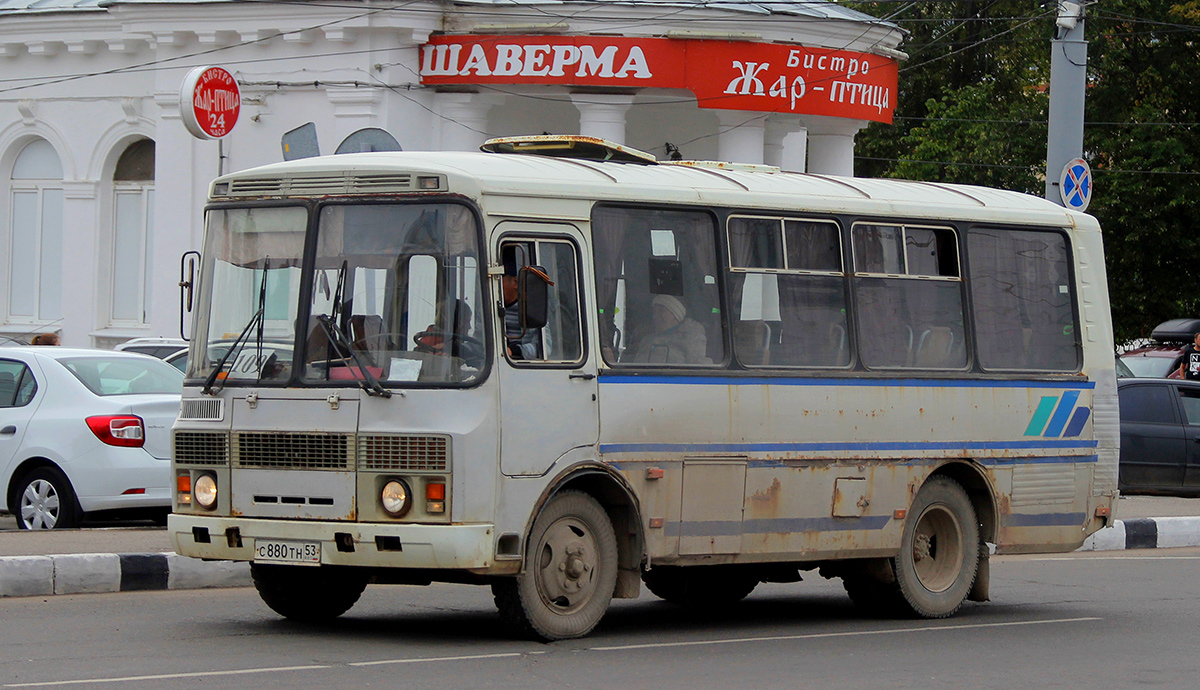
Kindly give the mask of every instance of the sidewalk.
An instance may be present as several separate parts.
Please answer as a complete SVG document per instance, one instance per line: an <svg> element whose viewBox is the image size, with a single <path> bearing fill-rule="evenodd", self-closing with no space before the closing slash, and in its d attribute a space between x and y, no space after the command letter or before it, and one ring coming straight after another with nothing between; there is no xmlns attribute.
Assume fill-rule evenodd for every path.
<svg viewBox="0 0 1200 690"><path fill-rule="evenodd" d="M246 563L206 562L173 554L166 528L146 527L99 527L31 532L17 529L14 518L0 513L0 597L93 592L109 592L142 589L173 589L242 586L250 586L249 568ZM1111 550L1133 548L1161 548L1177 546L1200 546L1200 498L1134 496L1121 498L1116 507L1116 524L1090 537L1081 550Z"/></svg>

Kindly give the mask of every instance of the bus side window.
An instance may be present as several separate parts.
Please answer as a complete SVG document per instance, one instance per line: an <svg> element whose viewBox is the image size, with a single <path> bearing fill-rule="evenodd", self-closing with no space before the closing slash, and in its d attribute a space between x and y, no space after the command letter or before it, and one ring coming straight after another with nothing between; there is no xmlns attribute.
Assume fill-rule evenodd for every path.
<svg viewBox="0 0 1200 690"><path fill-rule="evenodd" d="M966 366L965 320L956 235L952 228L866 223L855 223L852 228L855 264L854 288L856 297L860 359L869 368L961 369Z"/></svg>
<svg viewBox="0 0 1200 690"><path fill-rule="evenodd" d="M597 207L593 213L593 228L601 353L608 365L695 365L712 366L725 361L725 342L718 290L716 232L711 214L701 212L635 208Z"/></svg>
<svg viewBox="0 0 1200 690"><path fill-rule="evenodd" d="M578 274L578 254L574 244L567 240L538 239L526 241L505 243L500 249L507 271L501 280L506 350L509 360L563 363L581 362L583 357L581 317ZM519 272L524 267L529 267L534 274L525 278L546 280L546 324L537 328L521 328L518 280L510 272Z"/></svg>
<svg viewBox="0 0 1200 690"><path fill-rule="evenodd" d="M1049 231L1031 231L976 227L967 234L978 357L983 368L989 370L1019 370L1074 372L1079 368L1081 356L1074 306L1075 293L1070 279L1069 260L1065 234Z"/></svg>

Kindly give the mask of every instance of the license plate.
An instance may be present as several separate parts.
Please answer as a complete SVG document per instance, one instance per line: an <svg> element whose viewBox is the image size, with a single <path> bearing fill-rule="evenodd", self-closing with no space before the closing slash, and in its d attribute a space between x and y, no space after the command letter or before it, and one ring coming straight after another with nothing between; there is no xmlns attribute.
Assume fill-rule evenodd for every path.
<svg viewBox="0 0 1200 690"><path fill-rule="evenodd" d="M254 558L255 562L268 562L310 565L320 565L320 542L273 540L256 539L255 543Z"/></svg>

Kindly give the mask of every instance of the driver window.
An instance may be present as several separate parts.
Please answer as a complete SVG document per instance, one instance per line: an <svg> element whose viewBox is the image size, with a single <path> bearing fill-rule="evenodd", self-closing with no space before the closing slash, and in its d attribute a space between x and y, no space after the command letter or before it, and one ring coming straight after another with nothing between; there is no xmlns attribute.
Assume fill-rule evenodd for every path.
<svg viewBox="0 0 1200 690"><path fill-rule="evenodd" d="M578 257L574 244L567 240L553 239L532 239L519 241L506 241L501 246L501 254L506 270L501 278L500 297L506 355L511 362L534 361L545 363L577 363L583 360L581 309L578 284ZM523 271L528 279L547 281L546 324L539 328L523 327L520 318L520 276Z"/></svg>

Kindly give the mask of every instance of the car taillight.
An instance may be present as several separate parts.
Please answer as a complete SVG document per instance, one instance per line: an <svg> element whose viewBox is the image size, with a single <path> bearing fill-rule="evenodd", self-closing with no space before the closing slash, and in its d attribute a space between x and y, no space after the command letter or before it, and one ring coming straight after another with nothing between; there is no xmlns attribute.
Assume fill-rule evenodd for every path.
<svg viewBox="0 0 1200 690"><path fill-rule="evenodd" d="M130 447L143 447L145 438L143 422L141 418L133 415L105 415L86 418L87 425L101 441L108 445Z"/></svg>

